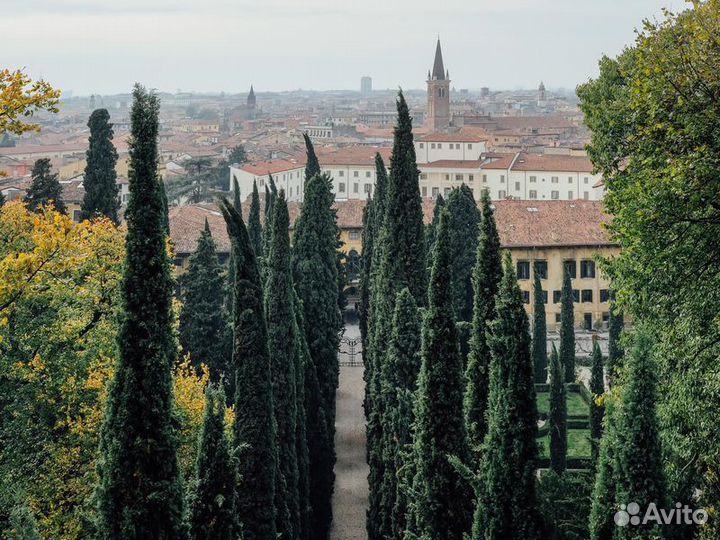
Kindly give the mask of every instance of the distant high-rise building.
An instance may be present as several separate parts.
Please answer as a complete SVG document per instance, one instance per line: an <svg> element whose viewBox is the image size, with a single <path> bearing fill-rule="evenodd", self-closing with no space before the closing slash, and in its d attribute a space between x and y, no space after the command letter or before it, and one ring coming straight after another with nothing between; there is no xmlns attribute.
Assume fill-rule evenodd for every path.
<svg viewBox="0 0 720 540"><path fill-rule="evenodd" d="M541 82L538 88L538 102L542 102L546 101L546 90L543 82L541 80Z"/></svg>
<svg viewBox="0 0 720 540"><path fill-rule="evenodd" d="M253 85L252 84L247 98L247 119L254 119L256 114L256 97L254 91Z"/></svg>
<svg viewBox="0 0 720 540"><path fill-rule="evenodd" d="M361 95L365 97L369 97L372 93L372 78L369 76L362 76L361 79Z"/></svg>
<svg viewBox="0 0 720 540"><path fill-rule="evenodd" d="M428 71L427 88L427 94L428 102L426 120L426 126L432 131L440 131L445 130L449 127L450 121L450 85L449 72L444 67L440 42L438 38L432 72Z"/></svg>
<svg viewBox="0 0 720 540"><path fill-rule="evenodd" d="M482 87L480 90L480 96L483 97L488 97L490 93L489 88L487 87Z"/></svg>

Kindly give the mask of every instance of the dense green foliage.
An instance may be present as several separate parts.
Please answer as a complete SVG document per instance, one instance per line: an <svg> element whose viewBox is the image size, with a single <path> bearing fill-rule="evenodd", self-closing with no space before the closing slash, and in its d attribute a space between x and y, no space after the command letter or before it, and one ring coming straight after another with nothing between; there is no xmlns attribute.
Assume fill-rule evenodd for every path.
<svg viewBox="0 0 720 540"><path fill-rule="evenodd" d="M251 198L251 204L249 212L247 230L254 253L257 259L261 259L263 256L263 235L260 218L260 200L256 181L253 181L253 188ZM268 199L266 195L266 202Z"/></svg>
<svg viewBox="0 0 720 540"><path fill-rule="evenodd" d="M567 402L564 373L554 344L550 357L550 392L548 421L550 434L550 467L556 474L562 474L566 468L568 444L567 437Z"/></svg>
<svg viewBox="0 0 720 540"><path fill-rule="evenodd" d="M717 46L717 36L720 31L720 4L717 0L695 1L690 9L644 25L633 46L614 59L603 57L598 78L578 88L579 101L592 135L588 153L605 180L607 210L614 216L609 231L623 250L605 266L613 281L619 307L635 319L643 318L658 341L656 351L661 388L659 411L670 483L692 486L702 495L698 505L720 508L720 426L715 405L720 399L720 329L717 316L720 304L720 270L716 263L719 254L720 206L716 201L720 179L720 102L717 98L720 87L720 50ZM702 532L704 538L717 538L720 532L717 520ZM615 370L615 356L610 364Z"/></svg>
<svg viewBox="0 0 720 540"><path fill-rule="evenodd" d="M593 347L590 384L589 388L593 398L590 404L590 436L592 440L593 448L593 461L597 461L600 440L602 436L602 427L604 411L604 406L602 403L602 397L605 391L604 372L604 367L602 353L599 344L595 340Z"/></svg>
<svg viewBox="0 0 720 540"><path fill-rule="evenodd" d="M321 173L320 165L311 140L307 133L304 133L303 136L305 144L306 150L305 182L306 182L315 176Z"/></svg>
<svg viewBox="0 0 720 540"><path fill-rule="evenodd" d="M58 179L58 173L52 173L50 159L48 158L43 158L35 161L31 174L32 181L23 200L31 210L36 210L42 205L46 205L52 203L57 210L62 213L67 213L67 209L62 198L62 187Z"/></svg>
<svg viewBox="0 0 720 540"><path fill-rule="evenodd" d="M85 192L81 212L81 219L89 219L101 215L107 217L117 224L119 223L118 209L120 205L119 194L119 187L116 181L117 176L115 170L118 154L112 142L113 134L112 124L109 123L110 115L106 109L96 109L91 115L88 122L88 127L90 128L89 147L86 153L86 164L83 181L83 187Z"/></svg>
<svg viewBox="0 0 720 540"><path fill-rule="evenodd" d="M290 266L289 213L282 190L275 202L270 244L266 262L265 310L268 332L268 345L270 356L273 386L273 403L277 427L279 472L277 480L276 503L278 510L278 532L283 538L296 539L300 526L300 504L298 487L297 426L298 410L297 351L295 320L293 300L294 295ZM287 512L279 510L286 506Z"/></svg>
<svg viewBox="0 0 720 540"><path fill-rule="evenodd" d="M602 438L600 442L599 454L593 490L589 526L591 540L612 540L614 531L616 528L613 517L617 510L616 499L617 490L616 467L617 435L617 425L615 409L615 397L611 397L605 401L606 405L604 417L604 426Z"/></svg>
<svg viewBox="0 0 720 540"><path fill-rule="evenodd" d="M488 406L488 427L481 470L481 481L472 532L473 540L503 540L511 538L530 540L538 538L540 526L536 497L535 476L537 419L528 320L509 254L506 259L496 306L496 319L490 323L489 347L491 352L490 379Z"/></svg>
<svg viewBox="0 0 720 540"><path fill-rule="evenodd" d="M440 214L445 205L445 200L442 195L443 194L438 193L436 198L431 222L425 226L425 267L429 273L432 266L433 249L437 231L437 227L439 223Z"/></svg>
<svg viewBox="0 0 720 540"><path fill-rule="evenodd" d="M447 458L453 456L465 463L469 462L470 453L463 416L463 374L449 278L452 265L450 244L449 213L443 209L437 232L428 298L428 309L422 324L421 366L419 375L415 416L414 451L416 473L412 490L415 496L411 504L414 522L410 532L421 538L442 538L450 540L461 540L469 532L472 519L472 506L471 487Z"/></svg>
<svg viewBox="0 0 720 540"><path fill-rule="evenodd" d="M136 84L131 116L133 138L130 147L130 199L127 209L126 259L122 286L123 314L118 339L119 355L109 393L101 440L102 456L100 466L101 482L98 490L100 523L99 537L107 539L127 540L152 538L169 540L180 538L184 534L183 513L183 494L177 457L178 439L175 426L175 408L172 383L172 369L177 355L172 326L172 282L164 227L167 211L161 195L161 180L157 174L158 152L157 146L159 98Z"/></svg>
<svg viewBox="0 0 720 540"><path fill-rule="evenodd" d="M559 358L564 370L566 382L571 383L575 382L575 340L574 317L574 299L571 280L569 272L565 268L561 293L561 312L560 343Z"/></svg>
<svg viewBox="0 0 720 540"><path fill-rule="evenodd" d="M479 230L481 219L481 214L476 204L472 190L467 185L463 184L458 188L454 188L449 195L445 206L449 213L449 246L451 254L451 271L449 275L451 282L451 293L457 321L469 322L472 318L473 312L473 292L472 275L476 260Z"/></svg>
<svg viewBox="0 0 720 540"><path fill-rule="evenodd" d="M482 220L475 266L473 273L474 303L472 325L466 374L466 386L464 398L464 412L470 446L473 451L478 452L484 440L487 429L486 413L487 409L491 356L487 341L488 326L495 317L495 301L502 275L502 266L500 248L500 242L490 198L488 192L483 192L482 201Z"/></svg>
<svg viewBox="0 0 720 540"><path fill-rule="evenodd" d="M190 540L234 540L239 532L235 514L236 466L228 437L225 432L226 398L221 386L211 385L206 390L205 414L199 443L196 470L189 508L190 514Z"/></svg>
<svg viewBox="0 0 720 540"><path fill-rule="evenodd" d="M611 302L609 318L608 356L607 366L608 376L608 381L611 386L618 376L618 372L622 365L623 350L620 341L624 324L622 311L619 309L614 300L614 292L611 292Z"/></svg>
<svg viewBox="0 0 720 540"><path fill-rule="evenodd" d="M534 372L534 381L537 383L546 383L548 375L547 334L546 318L544 297L540 277L536 268L534 274L533 297L533 322L532 329L533 333L532 346L532 353Z"/></svg>
<svg viewBox="0 0 720 540"><path fill-rule="evenodd" d="M222 379L227 385L234 376L234 371L230 368L228 315L225 308L225 278L223 269L218 260L215 244L206 219L204 229L199 237L197 250L190 257L188 271L180 277L182 307L180 313L180 341L185 351L189 353L195 366L199 368L201 363L209 367L211 379L216 383Z"/></svg>
<svg viewBox="0 0 720 540"><path fill-rule="evenodd" d="M592 488L592 477L587 471L567 471L561 475L549 470L541 473L538 481L537 492L539 508L543 517L544 527L543 540L588 540L589 534L590 495Z"/></svg>
<svg viewBox="0 0 720 540"><path fill-rule="evenodd" d="M342 320L338 306L338 286L336 252L338 233L335 213L332 207L334 198L331 188L331 178L324 173L310 178L306 181L303 209L295 223L292 264L293 278L303 312L304 332L317 379L319 405L325 425L321 427L324 447L315 452L311 448L310 456L311 484L310 488L313 512L312 537L321 540L327 537L332 519L330 502L333 490L335 454L334 449L335 413L335 398L338 381L338 363L337 356Z"/></svg>
<svg viewBox="0 0 720 540"><path fill-rule="evenodd" d="M227 200L223 200L220 207L225 219L232 246L235 267L234 300L234 333L232 361L236 374L235 413L233 428L234 444L238 457L237 515L245 540L270 540L276 537L275 482L278 455L276 426L274 419L271 372L267 340L267 333L262 302L263 296L260 275L247 230L241 216Z"/></svg>

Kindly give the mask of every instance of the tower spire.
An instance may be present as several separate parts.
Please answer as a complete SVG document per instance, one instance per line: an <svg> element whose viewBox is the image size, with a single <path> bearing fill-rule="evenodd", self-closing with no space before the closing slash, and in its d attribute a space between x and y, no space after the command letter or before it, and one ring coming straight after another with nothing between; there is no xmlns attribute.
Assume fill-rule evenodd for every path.
<svg viewBox="0 0 720 540"><path fill-rule="evenodd" d="M438 36L435 55L432 73L432 79L441 80L445 80L445 71L443 61L440 40Z"/></svg>

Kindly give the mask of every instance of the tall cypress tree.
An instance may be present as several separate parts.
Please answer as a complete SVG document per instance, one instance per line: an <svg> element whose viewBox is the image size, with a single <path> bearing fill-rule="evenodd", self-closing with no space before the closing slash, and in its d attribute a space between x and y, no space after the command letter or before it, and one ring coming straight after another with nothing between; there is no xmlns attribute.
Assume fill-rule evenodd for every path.
<svg viewBox="0 0 720 540"><path fill-rule="evenodd" d="M615 294L611 290L611 297L609 321L608 358L608 384L612 387L617 377L619 368L622 367L623 350L620 343L620 339L624 324L622 310L615 304Z"/></svg>
<svg viewBox="0 0 720 540"><path fill-rule="evenodd" d="M190 504L190 539L195 540L236 540L238 531L235 514L236 465L232 457L229 440L225 433L225 406L226 398L221 386L210 383L206 391L205 414L199 444L196 468L196 482Z"/></svg>
<svg viewBox="0 0 720 540"><path fill-rule="evenodd" d="M502 266L500 250L500 242L490 198L487 191L483 191L482 200L482 220L475 267L473 271L474 303L472 325L466 374L466 386L464 400L464 412L470 446L474 452L479 451L487 431L486 413L488 401L490 366L490 352L487 340L488 325L496 316L495 306L496 298L502 276Z"/></svg>
<svg viewBox="0 0 720 540"><path fill-rule="evenodd" d="M263 256L263 234L260 219L260 203L258 190L256 181L253 181L253 188L247 228L251 245L257 259L261 259Z"/></svg>
<svg viewBox="0 0 720 540"><path fill-rule="evenodd" d="M592 446L592 450L593 462L597 462L600 441L602 434L602 426L604 411L604 406L597 401L604 393L604 370L602 354L600 347L597 341L593 341L592 363L590 383L590 391L593 398L590 404L590 434Z"/></svg>
<svg viewBox="0 0 720 540"><path fill-rule="evenodd" d="M58 173L52 173L51 168L50 159L45 158L36 160L32 169L31 174L32 182L24 198L29 210L35 211L42 205L46 205L52 203L57 211L66 214L67 209L62 198L62 187L58 179Z"/></svg>
<svg viewBox="0 0 720 540"><path fill-rule="evenodd" d="M117 184L115 167L118 156L117 152L112 142L113 136L112 124L109 122L110 116L106 109L96 109L91 115L87 124L90 129L89 147L86 153L86 164L83 183L85 194L82 204L81 219L90 219L99 215L107 217L117 224L119 223L118 210L120 206L119 193L119 188Z"/></svg>
<svg viewBox="0 0 720 540"><path fill-rule="evenodd" d="M279 479L283 479L285 491L278 490L276 497L284 498L288 511L288 519L283 519L282 513L278 512L278 532L284 538L297 538L300 527L300 507L298 487L297 428L298 405L297 394L298 389L297 372L297 346L295 334L295 317L293 303L294 294L290 270L289 214L283 190L274 203L271 237L266 263L267 275L265 298L265 308L268 330L268 346L270 354L273 384L273 401L278 433L279 463ZM282 501L278 501L275 506L280 508Z"/></svg>
<svg viewBox="0 0 720 540"><path fill-rule="evenodd" d="M390 172L382 224L379 234L378 257L371 295L371 324L370 357L366 360L367 376L367 398L365 404L368 419L367 434L370 471L369 484L368 533L370 540L378 540L391 534L388 528L392 507L382 502L381 487L384 470L382 422L384 411L381 397L382 379L388 376L383 367L390 337L392 318L396 293L407 286L418 305L426 304L424 256L424 233L422 207L419 188L419 173L416 162L412 131L412 123L404 96L400 91L397 103L398 122L395 128Z"/></svg>
<svg viewBox="0 0 720 540"><path fill-rule="evenodd" d="M359 322L359 328L363 346L362 349L363 358L365 358L368 344L368 327L370 300L370 286L372 266L372 256L374 245L374 232L373 228L374 216L374 206L372 198L369 194L362 215L362 251L360 281Z"/></svg>
<svg viewBox="0 0 720 540"><path fill-rule="evenodd" d="M557 351L554 345L550 357L550 388L549 411L550 457L550 467L556 474L561 474L566 470L567 456L567 402L564 371L560 363Z"/></svg>
<svg viewBox="0 0 720 540"><path fill-rule="evenodd" d="M439 192L435 200L432 220L425 228L425 265L429 272L432 265L432 260L433 250L440 214L445 205L445 200Z"/></svg>
<svg viewBox="0 0 720 540"><path fill-rule="evenodd" d="M532 352L534 371L534 379L536 383L546 383L548 374L547 345L547 332L545 306L544 296L539 273L536 268L534 271L534 282L533 293L534 303Z"/></svg>
<svg viewBox="0 0 720 540"><path fill-rule="evenodd" d="M127 209L126 259L122 287L124 313L118 335L118 359L109 392L101 438L100 483L98 491L99 509L99 537L110 540L178 539L184 535L183 516L183 494L177 457L177 439L172 379L172 370L176 354L176 345L173 336L172 295L173 287L164 226L167 209L163 204L160 179L157 173L158 153L157 145L159 98L136 84L131 114L130 173L130 199Z"/></svg>
<svg viewBox="0 0 720 540"><path fill-rule="evenodd" d="M560 339L560 346L559 357L565 373L566 382L571 383L575 382L575 342L574 319L574 299L570 275L566 268L564 274L561 292L561 316Z"/></svg>
<svg viewBox="0 0 720 540"><path fill-rule="evenodd" d="M641 508L647 508L651 502L664 509L666 500L666 488L657 415L657 368L654 361L652 340L646 329L640 326L635 334L632 352L626 359L624 378L620 393L621 406L619 412L617 431L616 467L617 485L616 504L638 503ZM623 540L641 540L660 537L662 533L661 527L656 524L651 524L620 528L616 532L616 537Z"/></svg>
<svg viewBox="0 0 720 540"><path fill-rule="evenodd" d="M471 488L449 461L449 456L456 456L460 461L469 462L470 455L463 415L462 391L463 387L463 375L449 279L452 265L450 246L449 213L443 209L438 228L428 298L428 310L422 324L422 347L415 422L415 438L416 476L413 490L417 498L413 503L418 537L437 539L460 540L469 532L472 519Z"/></svg>
<svg viewBox="0 0 720 540"><path fill-rule="evenodd" d="M209 367L212 382L218 382L223 378L227 385L234 376L234 372L230 369L227 346L227 315L224 304L224 277L222 268L218 260L215 244L207 220L200 236L196 250L190 258L188 271L180 278L182 306L180 313L180 338L183 348L190 353L193 362L198 368L201 362Z"/></svg>
<svg viewBox="0 0 720 540"><path fill-rule="evenodd" d="M473 540L506 540L512 538L531 540L538 538L539 521L535 485L537 415L528 323L520 291L509 254L504 262L504 271L496 306L497 315L490 325L489 346L492 355L488 407L488 430L484 446L481 481L472 533Z"/></svg>
<svg viewBox="0 0 720 540"><path fill-rule="evenodd" d="M613 518L618 508L616 503L617 493L616 457L617 442L616 411L615 396L609 395L605 402L604 428L600 444L598 462L596 468L592 497L589 523L590 535L591 540L613 540L614 532L617 528Z"/></svg>
<svg viewBox="0 0 720 540"><path fill-rule="evenodd" d="M274 202L277 198L278 194L277 188L272 175L268 174L268 182L265 187L265 197L264 216L265 222L262 236L263 250L265 254L269 251L269 245L271 241Z"/></svg>
<svg viewBox="0 0 720 540"><path fill-rule="evenodd" d="M306 148L306 156L305 179L306 183L312 177L320 174L321 170L319 162L315 152L313 144L307 133L303 133L303 136Z"/></svg>
<svg viewBox="0 0 720 540"><path fill-rule="evenodd" d="M274 419L271 372L267 341L267 334L262 302L263 295L260 277L254 252L242 217L227 200L222 200L220 205L232 245L235 266L234 319L234 337L232 360L236 373L235 415L233 427L235 448L238 453L239 467L239 480L237 490L237 513L245 540L274 540L276 536L275 479L277 464L277 437Z"/></svg>
<svg viewBox="0 0 720 540"><path fill-rule="evenodd" d="M331 179L326 173L312 177L306 181L304 202L302 211L295 224L292 266L295 286L303 308L304 331L317 376L320 404L326 423L324 427L327 434L327 447L318 452L311 452L311 488L313 515L312 538L326 539L332 519L331 496L333 491L335 454L334 449L335 397L338 381L338 363L337 356L342 319L338 307L338 284L336 258L338 231L335 212L332 208L334 198L331 188Z"/></svg>
<svg viewBox="0 0 720 540"><path fill-rule="evenodd" d="M380 527L386 530L391 530L392 537L401 540L405 529L405 514L407 510L407 503L403 489L399 486L396 472L407 466L412 466L408 459L407 447L412 441L411 427L414 423L413 398L417 385L417 380L420 364L420 323L418 311L409 289L405 288L397 295L386 364L388 378L382 381L382 401L385 409L382 419L383 425L385 469L392 472L383 476L381 488L382 506L388 509L381 517L387 521Z"/></svg>
<svg viewBox="0 0 720 540"><path fill-rule="evenodd" d="M446 207L449 212L450 219L449 226L449 240L452 257L452 265L450 277L452 285L451 292L457 321L468 322L472 320L474 293L473 295L472 275L476 259L479 229L481 218L473 193L467 185L463 184L449 193Z"/></svg>

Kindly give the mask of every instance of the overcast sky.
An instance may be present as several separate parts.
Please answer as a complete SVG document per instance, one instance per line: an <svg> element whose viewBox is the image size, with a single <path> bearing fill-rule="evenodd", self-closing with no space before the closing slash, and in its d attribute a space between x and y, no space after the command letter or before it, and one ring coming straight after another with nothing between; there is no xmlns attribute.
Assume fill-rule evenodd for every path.
<svg viewBox="0 0 720 540"><path fill-rule="evenodd" d="M253 82L256 91L306 89L358 89L361 74L371 75L374 88L421 88L431 65L437 36L441 38L445 63L456 88L531 88L543 80L548 88L571 88L597 73L597 60L603 53L615 55L634 39L634 31L644 19L661 17L661 7L684 8L683 0L168 0L0 0L0 67L24 67L33 77L43 77L59 87L78 94L127 92L135 81L162 90L245 92Z"/></svg>

